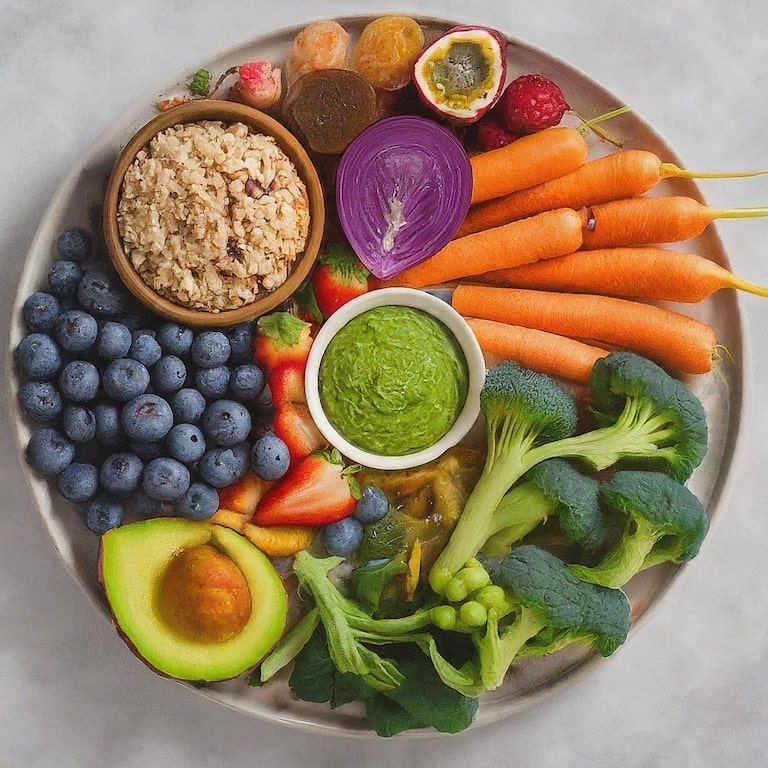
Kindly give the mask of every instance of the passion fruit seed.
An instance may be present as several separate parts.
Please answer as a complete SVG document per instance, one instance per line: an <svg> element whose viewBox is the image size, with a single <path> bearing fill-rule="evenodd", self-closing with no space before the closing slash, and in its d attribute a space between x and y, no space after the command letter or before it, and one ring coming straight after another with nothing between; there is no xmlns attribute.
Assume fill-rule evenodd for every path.
<svg viewBox="0 0 768 768"><path fill-rule="evenodd" d="M198 544L182 550L172 558L158 585L158 606L160 615L170 628L184 638L197 642L222 643L237 635L244 627L251 613L251 596L245 576L230 558L211 544Z"/></svg>

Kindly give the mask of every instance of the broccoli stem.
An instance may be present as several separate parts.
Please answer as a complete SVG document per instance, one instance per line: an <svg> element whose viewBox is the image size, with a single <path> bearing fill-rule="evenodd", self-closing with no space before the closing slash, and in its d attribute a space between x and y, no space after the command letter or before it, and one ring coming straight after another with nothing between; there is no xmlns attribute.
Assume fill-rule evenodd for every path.
<svg viewBox="0 0 768 768"><path fill-rule="evenodd" d="M597 565L591 567L574 564L568 566L572 573L583 581L615 589L623 587L630 578L645 567L646 558L653 548L658 537L657 532L652 523L641 518L629 521L627 529L616 544Z"/></svg>
<svg viewBox="0 0 768 768"><path fill-rule="evenodd" d="M484 471L468 498L457 524L448 542L435 561L429 573L429 582L433 591L442 595L446 585L457 572L472 558L478 553L488 538L489 532L494 533L493 517L495 510L509 488L523 474L523 467L517 451L495 462L489 471Z"/></svg>
<svg viewBox="0 0 768 768"><path fill-rule="evenodd" d="M483 555L493 557L508 554L512 546L537 527L551 512L553 506L542 491L534 483L525 482L514 487L505 494L494 512L494 525L487 540L480 550Z"/></svg>
<svg viewBox="0 0 768 768"><path fill-rule="evenodd" d="M546 622L524 606L520 606L518 614L514 622L499 631L499 620L495 610L489 610L485 634L475 642L479 657L481 681L485 690L491 691L503 684L507 672L525 643L539 632L546 626Z"/></svg>
<svg viewBox="0 0 768 768"><path fill-rule="evenodd" d="M676 428L665 415L654 414L654 404L628 400L621 414L613 424L584 433L543 444L531 449L525 457L525 470L547 459L555 457L570 457L582 460L597 471L613 466L622 458L636 457L664 459L670 462L675 458L677 450L676 445L664 446L665 442L675 436Z"/></svg>

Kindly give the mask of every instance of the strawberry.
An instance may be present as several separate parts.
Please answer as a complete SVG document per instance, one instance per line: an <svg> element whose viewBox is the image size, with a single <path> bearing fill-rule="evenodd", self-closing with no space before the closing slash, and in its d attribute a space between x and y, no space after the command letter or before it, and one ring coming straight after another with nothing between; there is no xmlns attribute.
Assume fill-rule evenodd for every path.
<svg viewBox="0 0 768 768"><path fill-rule="evenodd" d="M370 273L346 243L329 244L325 251L318 256L318 260L313 273L312 282L317 305L326 320L335 310L352 299L367 292L369 287L368 280Z"/></svg>
<svg viewBox="0 0 768 768"><path fill-rule="evenodd" d="M493 110L504 128L509 132L515 134L535 132L558 124L569 107L559 86L549 79L537 74L526 74L515 79L506 88Z"/></svg>
<svg viewBox="0 0 768 768"><path fill-rule="evenodd" d="M258 332L254 340L254 360L269 371L275 368L279 363L290 360L306 363L312 341L310 323L300 319L288 312L278 311L261 317L257 323Z"/></svg>
<svg viewBox="0 0 768 768"><path fill-rule="evenodd" d="M353 474L359 467L346 467L340 454L335 451L313 453L291 468L285 476L264 495L255 512L252 521L257 525L295 525L316 526L336 522L351 515L354 510L359 490Z"/></svg>
<svg viewBox="0 0 768 768"><path fill-rule="evenodd" d="M232 485L219 489L219 510L227 510L243 515L252 515L264 491L265 483L253 471L249 470L242 478Z"/></svg>
<svg viewBox="0 0 768 768"><path fill-rule="evenodd" d="M285 442L288 447L291 463L294 464L326 445L326 441L315 424L305 403L283 402L276 410L273 420L273 428L275 435Z"/></svg>
<svg viewBox="0 0 768 768"><path fill-rule="evenodd" d="M305 364L298 360L287 360L276 365L270 373L269 380L270 391L273 405L278 407L285 403L302 403L306 402L304 383Z"/></svg>

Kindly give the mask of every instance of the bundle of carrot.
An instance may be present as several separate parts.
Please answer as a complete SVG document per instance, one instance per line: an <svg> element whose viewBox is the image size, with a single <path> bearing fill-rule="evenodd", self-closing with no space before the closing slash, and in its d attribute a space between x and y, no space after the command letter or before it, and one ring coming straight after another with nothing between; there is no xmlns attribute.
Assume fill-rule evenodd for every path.
<svg viewBox="0 0 768 768"><path fill-rule="evenodd" d="M455 288L452 298L453 307L463 316L493 321L505 326L506 347L501 346L500 337L492 349L486 340L486 352L520 361L515 339L517 334L511 327L518 326L543 331L561 338L560 344L567 358L573 354L571 340L629 349L645 356L663 366L685 373L699 374L709 371L717 355L717 340L711 327L695 318L664 308L636 301L608 296L461 284ZM528 367L540 371L539 362L529 360ZM553 352L550 347L541 353L549 355ZM563 379L567 377L570 367L562 372ZM538 352L534 349L525 353L532 356Z"/></svg>
<svg viewBox="0 0 768 768"><path fill-rule="evenodd" d="M541 183L518 187L517 191L482 198L482 202L472 205L457 235L459 237L515 221L553 208L566 207L577 209L617 200L638 197L650 191L664 179L675 178L737 178L761 175L766 171L719 173L693 172L679 168L676 164L664 162L654 153L637 149L625 149L587 162L570 171L559 168L552 170L550 179ZM674 211L662 211L666 220L671 220L676 215ZM669 242L661 236L649 242ZM549 139L547 131L542 133L542 139ZM689 219L696 214L685 212ZM488 182L484 182L483 188L489 188Z"/></svg>

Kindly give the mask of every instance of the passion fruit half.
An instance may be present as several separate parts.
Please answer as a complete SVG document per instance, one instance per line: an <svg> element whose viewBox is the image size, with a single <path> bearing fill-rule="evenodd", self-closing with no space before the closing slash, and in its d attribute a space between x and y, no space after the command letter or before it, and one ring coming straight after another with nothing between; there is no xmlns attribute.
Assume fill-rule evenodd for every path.
<svg viewBox="0 0 768 768"><path fill-rule="evenodd" d="M471 26L458 26L450 29L425 46L414 61L412 78L421 100L434 111L454 122L467 124L479 120L500 99L506 79L506 40L500 33L487 27Z"/></svg>
<svg viewBox="0 0 768 768"><path fill-rule="evenodd" d="M101 538L99 554L99 575L117 631L138 657L160 674L181 680L209 682L233 678L258 664L282 635L287 620L288 600L282 581L267 556L238 532L209 522L197 522L176 518L157 518L132 523L110 530Z"/></svg>

